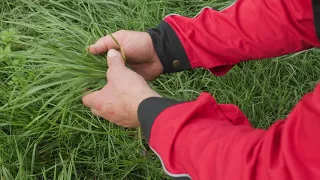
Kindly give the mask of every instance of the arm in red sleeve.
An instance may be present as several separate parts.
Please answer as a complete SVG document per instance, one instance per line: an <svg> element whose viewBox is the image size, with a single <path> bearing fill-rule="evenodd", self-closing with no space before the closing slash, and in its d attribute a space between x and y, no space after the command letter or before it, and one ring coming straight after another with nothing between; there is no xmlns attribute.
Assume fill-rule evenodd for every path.
<svg viewBox="0 0 320 180"><path fill-rule="evenodd" d="M226 180L234 179L241 180L265 180L270 179L293 180L299 180L304 179L313 180L320 179L320 100L320 83L313 92L306 95L300 101L285 120L280 120L275 123L267 130L253 129L247 119L240 110L236 106L227 104L218 104L209 94L203 93L196 101L188 102L177 102L160 98L151 98L142 102L138 111L140 122L152 150L158 155L167 174L173 177L186 177L195 180L209 180L213 179Z"/></svg>
<svg viewBox="0 0 320 180"><path fill-rule="evenodd" d="M170 73L198 67L206 68L217 75L223 75L235 65L243 61L261 59L275 57L308 49L320 45L318 37L320 38L320 0L238 0L233 5L219 12L210 8L204 8L195 18L190 18L178 15L170 15L164 18L157 28L150 29L149 33L152 37L155 49L164 67L164 73Z"/></svg>

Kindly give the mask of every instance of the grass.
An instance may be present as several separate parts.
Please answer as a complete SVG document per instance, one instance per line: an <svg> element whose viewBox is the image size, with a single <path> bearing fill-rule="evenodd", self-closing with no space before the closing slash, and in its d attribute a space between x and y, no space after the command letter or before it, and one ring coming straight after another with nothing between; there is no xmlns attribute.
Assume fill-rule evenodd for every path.
<svg viewBox="0 0 320 180"><path fill-rule="evenodd" d="M204 5L220 9L231 3L220 0L206 0L202 1L186 0L65 0L2 0L0 4L0 173L1 179L167 179L156 156L146 148L138 130L130 130L116 126L94 116L81 103L81 97L85 88L99 89L106 83L105 72L107 68L104 56L93 56L86 53L85 48L101 36L123 29L143 31L158 24L166 14L177 13L187 16L195 16ZM284 118L304 94L312 90L320 75L319 54L315 49L295 54L263 61L247 62L234 67L225 77L215 77L206 70L200 69L163 76L150 84L153 89L165 95L184 100L193 100L203 91L209 92L221 103L234 103L242 109L255 127L267 129L275 120Z"/></svg>

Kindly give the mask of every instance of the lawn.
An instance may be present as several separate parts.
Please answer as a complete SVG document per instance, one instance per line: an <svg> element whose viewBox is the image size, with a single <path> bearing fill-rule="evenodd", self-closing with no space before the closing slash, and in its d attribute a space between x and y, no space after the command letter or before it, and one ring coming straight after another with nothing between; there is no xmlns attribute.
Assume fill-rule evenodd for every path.
<svg viewBox="0 0 320 180"><path fill-rule="evenodd" d="M119 127L92 115L88 109L81 104L81 97L85 88L99 89L106 83L105 74L107 68L104 56L94 56L86 53L85 47L104 35L122 29L143 31L156 26L165 15L173 13L194 17L205 5L220 9L232 3L221 0L62 0L0 0L0 179L139 179L166 179L159 160L148 148L139 129L127 129ZM150 84L152 88L163 95L182 100L193 100L203 91L209 92L221 103L232 103L238 105L248 117L255 127L266 129L276 120L285 118L302 96L313 89L320 76L320 55L316 49L267 60L246 62L234 67L228 74L222 77L216 77L206 70L198 69L162 76Z"/></svg>

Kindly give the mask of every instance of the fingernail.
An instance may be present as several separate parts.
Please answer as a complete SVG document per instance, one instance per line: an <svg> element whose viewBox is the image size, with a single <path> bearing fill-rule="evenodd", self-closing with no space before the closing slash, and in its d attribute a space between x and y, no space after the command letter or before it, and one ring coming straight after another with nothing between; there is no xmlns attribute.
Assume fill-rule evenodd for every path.
<svg viewBox="0 0 320 180"><path fill-rule="evenodd" d="M90 46L87 46L86 49L87 53L90 49Z"/></svg>
<svg viewBox="0 0 320 180"><path fill-rule="evenodd" d="M118 54L118 52L116 50L112 49L110 50L109 51L107 55L109 58L112 58L117 56Z"/></svg>

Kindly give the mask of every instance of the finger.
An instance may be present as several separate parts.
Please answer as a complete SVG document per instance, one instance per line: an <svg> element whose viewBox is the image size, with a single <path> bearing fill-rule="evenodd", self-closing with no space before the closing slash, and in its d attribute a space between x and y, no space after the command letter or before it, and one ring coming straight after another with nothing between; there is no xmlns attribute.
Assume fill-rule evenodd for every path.
<svg viewBox="0 0 320 180"><path fill-rule="evenodd" d="M103 37L99 39L96 43L88 47L88 50L93 54L101 54L106 52L110 49L119 49L119 47L116 43L109 34L108 36ZM121 42L120 36L119 32L117 32L112 35L117 39L117 40Z"/></svg>
<svg viewBox="0 0 320 180"><path fill-rule="evenodd" d="M113 49L110 49L107 55L107 59L108 67L111 68L125 67L125 64L123 59L120 53L117 51Z"/></svg>
<svg viewBox="0 0 320 180"><path fill-rule="evenodd" d="M151 81L156 79L159 75L160 74L162 74L161 69L160 71L158 67L155 67L148 63L144 63L146 64L133 64L129 65L131 69L140 75L147 81Z"/></svg>
<svg viewBox="0 0 320 180"><path fill-rule="evenodd" d="M95 115L101 117L102 117L102 114L97 110L93 108L91 108L91 112Z"/></svg>
<svg viewBox="0 0 320 180"><path fill-rule="evenodd" d="M82 97L82 101L84 105L90 108L99 109L97 110L101 109L100 105L101 103L101 99L99 91L95 91L95 92L90 93Z"/></svg>

